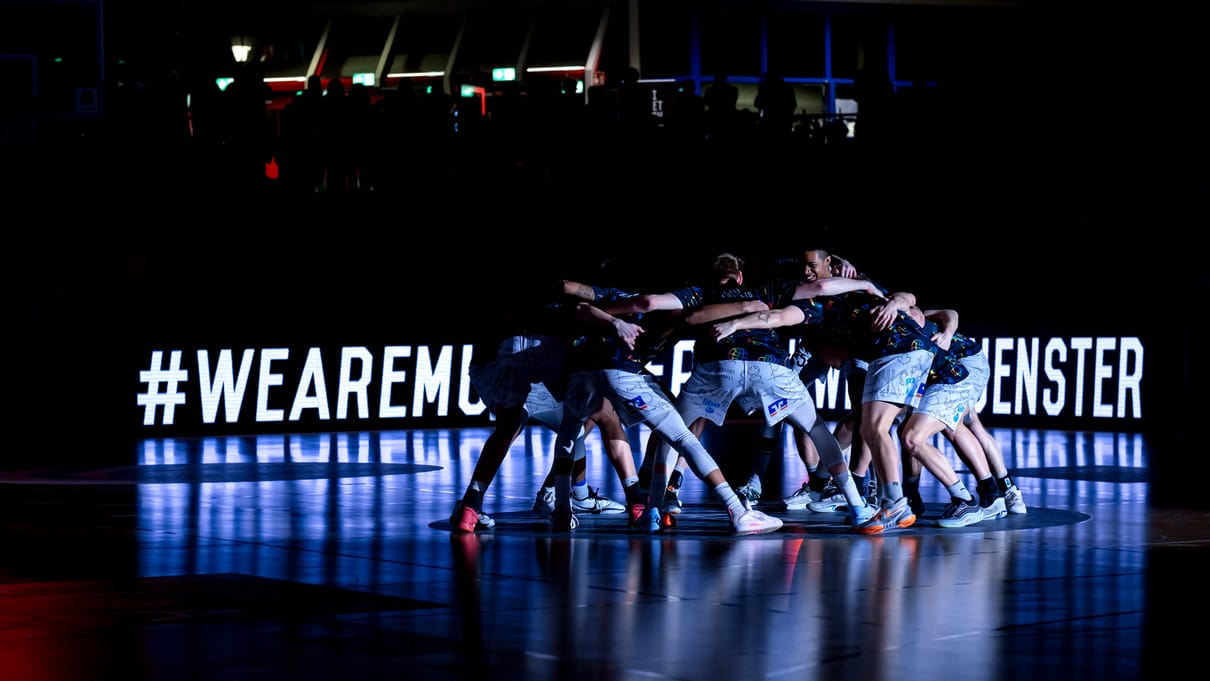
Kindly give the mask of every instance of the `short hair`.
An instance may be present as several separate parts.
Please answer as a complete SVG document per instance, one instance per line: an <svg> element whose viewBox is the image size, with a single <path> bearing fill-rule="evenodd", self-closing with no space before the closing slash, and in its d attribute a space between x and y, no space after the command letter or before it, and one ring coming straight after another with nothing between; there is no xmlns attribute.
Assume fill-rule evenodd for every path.
<svg viewBox="0 0 1210 681"><path fill-rule="evenodd" d="M724 252L717 255L712 266L712 271L720 280L733 279L737 278L743 267L743 261L738 257L728 252Z"/></svg>

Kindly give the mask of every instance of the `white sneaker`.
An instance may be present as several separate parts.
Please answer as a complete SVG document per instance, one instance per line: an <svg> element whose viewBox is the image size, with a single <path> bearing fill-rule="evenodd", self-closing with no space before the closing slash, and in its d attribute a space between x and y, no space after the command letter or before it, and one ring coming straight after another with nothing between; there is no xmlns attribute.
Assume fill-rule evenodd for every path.
<svg viewBox="0 0 1210 681"><path fill-rule="evenodd" d="M745 504L745 510L737 515L732 515L731 521L736 534L741 535L763 534L776 531L782 527L783 523L780 519L767 515L760 511L748 508Z"/></svg>
<svg viewBox="0 0 1210 681"><path fill-rule="evenodd" d="M594 514L622 514L626 512L626 506L620 503L599 495L596 488L588 487L588 497L581 499L576 498L573 493L571 500L571 507L574 512L578 512Z"/></svg>
<svg viewBox="0 0 1210 681"><path fill-rule="evenodd" d="M535 502L532 511L547 518L553 513L555 504L555 487L542 487L537 493Z"/></svg>
<svg viewBox="0 0 1210 681"><path fill-rule="evenodd" d="M819 500L818 493L811 491L807 482L804 482L800 488L791 495L782 500L787 510L800 510L805 509L810 502Z"/></svg>
<svg viewBox="0 0 1210 681"><path fill-rule="evenodd" d="M749 506L756 506L759 502L761 491L759 487L755 487L750 483L734 490L737 494L747 499Z"/></svg>
<svg viewBox="0 0 1210 681"><path fill-rule="evenodd" d="M954 497L951 502L945 508L941 517L937 522L939 526L946 528L958 528L981 522L984 518L982 509L977 502L973 500L969 501Z"/></svg>
<svg viewBox="0 0 1210 681"><path fill-rule="evenodd" d="M831 484L830 487L825 487L824 491L819 500L810 502L807 506L808 509L815 512L828 512L847 511L848 503L843 491Z"/></svg>
<svg viewBox="0 0 1210 681"><path fill-rule="evenodd" d="M991 520L1003 518L1007 515L1006 500L1004 496L996 496L986 505L982 505L983 518L986 520Z"/></svg>
<svg viewBox="0 0 1210 681"><path fill-rule="evenodd" d="M579 525L579 521L575 513L570 510L562 511L556 508L550 517L551 528L552 532L570 532L576 529Z"/></svg>
<svg viewBox="0 0 1210 681"><path fill-rule="evenodd" d="M1027 509L1026 505L1023 500L1021 492L1016 485L1012 485L1005 493L1005 501L1008 513L1015 514L1027 514Z"/></svg>

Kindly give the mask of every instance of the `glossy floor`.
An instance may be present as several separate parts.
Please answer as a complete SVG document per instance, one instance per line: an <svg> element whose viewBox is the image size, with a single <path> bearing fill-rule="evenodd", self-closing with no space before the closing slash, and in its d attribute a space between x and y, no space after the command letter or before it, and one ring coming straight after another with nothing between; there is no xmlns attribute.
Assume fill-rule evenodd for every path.
<svg viewBox="0 0 1210 681"><path fill-rule="evenodd" d="M491 533L451 534L447 519L470 474L487 429L343 433L145 441L129 466L0 472L0 679L7 680L350 679L944 679L1021 681L1148 678L1194 658L1207 602L1205 576L1210 573L1210 511L1153 504L1149 441L1141 435L995 429L1030 511L954 531L936 527L944 490L925 484L929 512L915 527L883 536L855 536L837 515L785 510L775 502L761 505L786 523L778 533L747 537L730 536L724 513L696 479L686 482L684 523L657 536L628 532L622 516L587 516L572 535L553 535L531 508L538 483L549 467L553 435L535 426L520 437L488 494L485 508L499 523ZM766 497L788 495L806 472L789 448L766 483ZM590 438L589 479L605 495L620 499L619 482Z"/></svg>

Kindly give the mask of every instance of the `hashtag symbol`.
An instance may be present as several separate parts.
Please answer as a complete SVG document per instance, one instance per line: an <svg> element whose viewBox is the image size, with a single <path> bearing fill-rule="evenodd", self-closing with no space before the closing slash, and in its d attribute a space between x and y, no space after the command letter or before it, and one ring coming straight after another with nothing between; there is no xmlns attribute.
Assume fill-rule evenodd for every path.
<svg viewBox="0 0 1210 681"><path fill-rule="evenodd" d="M173 425L175 405L185 403L185 394L178 392L178 384L188 379L188 371L180 369L182 351L176 350L171 352L170 368L166 370L162 368L163 360L163 351L152 351L151 364L149 369L140 371L140 382L147 384L147 392L137 394L137 405L145 406L144 425L155 425L156 406L164 406L163 425ZM165 385L165 391L160 391L161 383Z"/></svg>

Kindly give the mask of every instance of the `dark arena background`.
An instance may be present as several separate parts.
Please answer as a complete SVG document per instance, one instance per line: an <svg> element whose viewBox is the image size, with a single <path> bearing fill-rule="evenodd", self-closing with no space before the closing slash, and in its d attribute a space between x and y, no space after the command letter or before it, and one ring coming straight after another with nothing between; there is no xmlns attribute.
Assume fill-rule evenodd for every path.
<svg viewBox="0 0 1210 681"><path fill-rule="evenodd" d="M0 454L0 680L261 678L606 679L927 678L1146 679L1189 650L1192 634L1169 613L1204 610L1210 515L1197 481L1204 415L1207 186L1201 27L1182 3L1120 5L1022 0L848 1L180 2L0 0L0 197L4 197L8 442ZM784 507L809 473L788 436L757 507L785 522L777 533L737 538L713 492L689 475L681 524L655 535L628 529L623 515L583 514L573 533L555 533L531 506L554 457L554 433L535 423L521 433L484 498L494 530L454 533L448 521L494 422L466 378L472 343L504 290L519 282L574 280L662 293L693 279L719 251L739 254L754 277L791 272L811 244L841 255L889 290L914 292L922 307L957 309L962 332L982 342L993 372L977 413L999 443L1029 511L956 529L937 526L949 493L926 473L921 488L928 509L914 526L871 538L853 533L843 515ZM702 439L726 471L755 445L756 420L736 412ZM681 342L648 367L674 396L693 367L693 343ZM596 432L588 436L588 481L604 497L624 496ZM813 385L821 413L832 426L850 408L841 379ZM320 120L302 116L311 74L319 103L358 102ZM970 489L976 484L948 442L936 439ZM627 431L637 462L650 433L639 425ZM733 108L714 98L724 82L736 89ZM781 119L772 92L793 94Z"/></svg>

